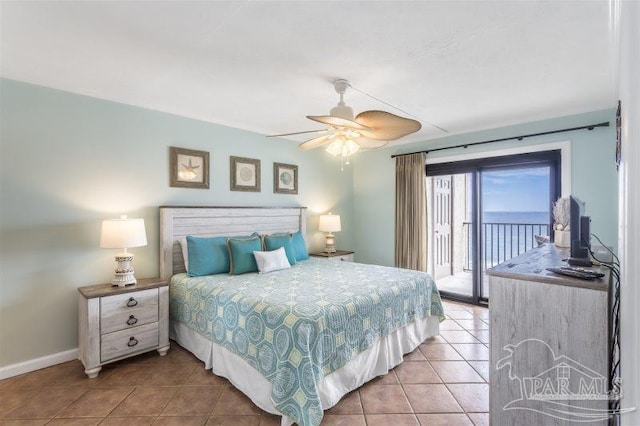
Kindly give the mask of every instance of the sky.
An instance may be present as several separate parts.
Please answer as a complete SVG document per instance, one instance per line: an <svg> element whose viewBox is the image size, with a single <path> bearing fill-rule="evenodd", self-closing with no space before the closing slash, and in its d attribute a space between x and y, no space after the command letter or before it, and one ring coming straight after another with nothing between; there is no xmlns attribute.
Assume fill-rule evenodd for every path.
<svg viewBox="0 0 640 426"><path fill-rule="evenodd" d="M511 170L487 171L482 171L482 205L484 211L549 212L549 167L535 168Z"/></svg>

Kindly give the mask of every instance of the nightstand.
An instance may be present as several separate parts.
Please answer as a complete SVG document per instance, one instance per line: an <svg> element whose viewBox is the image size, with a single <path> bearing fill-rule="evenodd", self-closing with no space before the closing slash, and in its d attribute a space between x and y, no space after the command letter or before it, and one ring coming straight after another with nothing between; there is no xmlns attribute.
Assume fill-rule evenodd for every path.
<svg viewBox="0 0 640 426"><path fill-rule="evenodd" d="M115 287L110 284L103 284L78 288L80 359L85 367L85 372L89 378L96 378L103 365L156 349L162 357L166 354L169 348L169 311L168 282L155 278L140 279L136 285L121 287Z"/></svg>
<svg viewBox="0 0 640 426"><path fill-rule="evenodd" d="M352 262L354 261L354 252L352 251L338 250L334 253L318 252L314 253L310 253L310 256L328 259L333 260Z"/></svg>

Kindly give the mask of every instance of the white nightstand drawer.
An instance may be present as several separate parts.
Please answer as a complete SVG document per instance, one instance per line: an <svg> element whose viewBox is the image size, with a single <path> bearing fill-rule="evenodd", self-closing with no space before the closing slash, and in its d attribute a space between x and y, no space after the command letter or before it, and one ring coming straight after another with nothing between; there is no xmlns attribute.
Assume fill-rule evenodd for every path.
<svg viewBox="0 0 640 426"><path fill-rule="evenodd" d="M158 300L158 288L115 295L101 298L101 315L102 319L116 313L125 313L133 311L131 310L151 306L155 306L157 310Z"/></svg>
<svg viewBox="0 0 640 426"><path fill-rule="evenodd" d="M118 331L101 336L101 361L104 362L125 356L150 348L158 347L159 341L159 337L158 322L126 330Z"/></svg>
<svg viewBox="0 0 640 426"><path fill-rule="evenodd" d="M158 321L158 307L157 304L139 308L129 308L129 310L125 312L116 312L105 315L102 315L101 326L101 334L105 334L121 330L129 329Z"/></svg>

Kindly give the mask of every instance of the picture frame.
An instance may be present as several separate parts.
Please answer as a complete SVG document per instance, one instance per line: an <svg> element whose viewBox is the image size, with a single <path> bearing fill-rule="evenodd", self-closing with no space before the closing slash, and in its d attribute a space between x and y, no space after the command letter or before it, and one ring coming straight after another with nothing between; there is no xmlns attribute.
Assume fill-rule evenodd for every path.
<svg viewBox="0 0 640 426"><path fill-rule="evenodd" d="M273 192L283 194L298 194L298 166L284 163L277 163L273 162Z"/></svg>
<svg viewBox="0 0 640 426"><path fill-rule="evenodd" d="M170 147L170 187L177 187L186 188L209 189L210 184L209 177L209 152L175 147Z"/></svg>
<svg viewBox="0 0 640 426"><path fill-rule="evenodd" d="M261 163L259 159L230 156L230 191L261 192Z"/></svg>

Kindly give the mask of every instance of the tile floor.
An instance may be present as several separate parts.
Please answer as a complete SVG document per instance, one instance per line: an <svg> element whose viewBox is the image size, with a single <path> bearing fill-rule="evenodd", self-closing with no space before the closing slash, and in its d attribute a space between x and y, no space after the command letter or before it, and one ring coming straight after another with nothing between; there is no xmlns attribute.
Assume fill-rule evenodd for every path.
<svg viewBox="0 0 640 426"><path fill-rule="evenodd" d="M225 380L203 369L203 364L172 341L172 347L167 356L161 357L154 352L104 367L97 379L87 379L78 360L0 381L0 425L239 425L279 425L279 418L263 412ZM334 407L325 412L323 425L448 425L488 425L489 394L488 375L488 309L450 302L444 302L448 319L441 323L441 337L429 339L412 353L407 355L404 362L386 375L375 379L347 395Z"/></svg>

